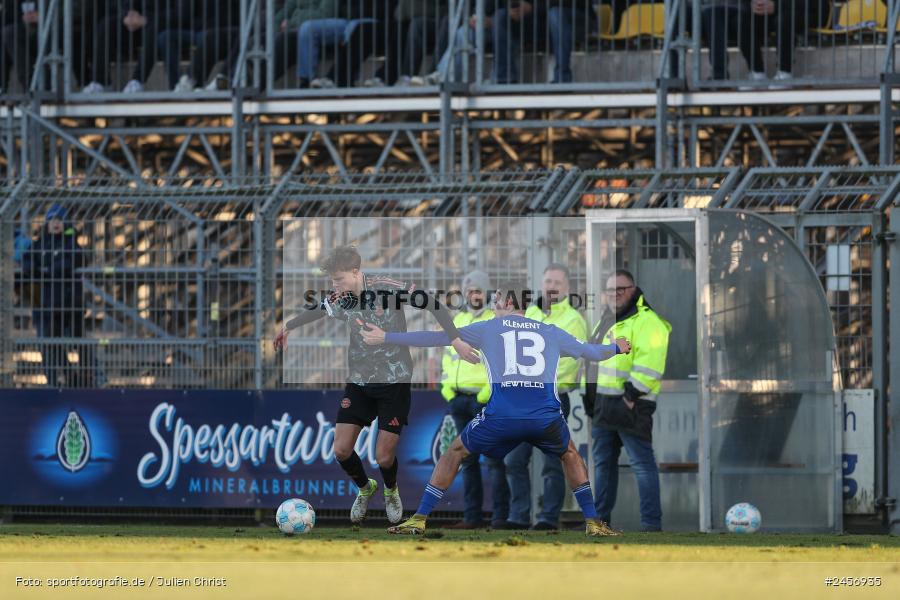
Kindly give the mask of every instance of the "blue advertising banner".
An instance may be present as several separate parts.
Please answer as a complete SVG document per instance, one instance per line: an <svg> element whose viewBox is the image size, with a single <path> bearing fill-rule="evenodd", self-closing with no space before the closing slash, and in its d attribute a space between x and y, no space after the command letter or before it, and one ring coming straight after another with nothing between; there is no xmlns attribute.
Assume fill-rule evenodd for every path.
<svg viewBox="0 0 900 600"><path fill-rule="evenodd" d="M132 506L139 507L274 508L286 497L303 497L319 509L350 508L357 490L333 459L334 419L342 391L278 391L56 390L3 390L0 394L0 480L8 483L0 488L0 505ZM400 465L398 482L408 504L416 502L441 452L457 434L445 402L437 392L414 392L409 426L404 429L398 449ZM375 435L365 427L355 447L372 477L380 480L375 459ZM462 486L459 478L445 496L444 510L462 510Z"/></svg>

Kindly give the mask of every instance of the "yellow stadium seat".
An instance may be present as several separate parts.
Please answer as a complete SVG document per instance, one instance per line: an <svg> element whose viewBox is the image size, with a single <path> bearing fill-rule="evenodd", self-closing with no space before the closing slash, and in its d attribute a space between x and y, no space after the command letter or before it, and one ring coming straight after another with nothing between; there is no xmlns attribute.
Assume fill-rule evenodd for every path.
<svg viewBox="0 0 900 600"><path fill-rule="evenodd" d="M665 6L662 2L652 4L639 4L630 6L622 16L618 30L613 34L600 34L600 40L624 40L642 36L648 36L656 38L665 38Z"/></svg>
<svg viewBox="0 0 900 600"><path fill-rule="evenodd" d="M599 26L598 32L600 36L612 35L613 17L612 8L608 5L604 4L594 7L598 16Z"/></svg>
<svg viewBox="0 0 900 600"><path fill-rule="evenodd" d="M884 30L886 27L888 10L885 4L880 0L850 0L840 7L837 18L830 27L814 29L815 32L828 35L836 35L865 30Z"/></svg>
<svg viewBox="0 0 900 600"><path fill-rule="evenodd" d="M885 22L885 26L883 27L876 27L876 31L880 33L887 33L888 29L887 26L887 22ZM895 30L900 33L900 15L898 15L898 18L895 26Z"/></svg>

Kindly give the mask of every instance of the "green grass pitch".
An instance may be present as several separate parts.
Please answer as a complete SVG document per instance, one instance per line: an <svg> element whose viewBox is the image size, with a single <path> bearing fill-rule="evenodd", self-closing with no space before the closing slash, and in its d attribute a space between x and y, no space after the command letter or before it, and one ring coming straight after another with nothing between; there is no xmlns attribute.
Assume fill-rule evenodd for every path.
<svg viewBox="0 0 900 600"><path fill-rule="evenodd" d="M22 595L46 593L53 597L229 597L358 598L389 584L393 592L387 598L465 597L470 598L531 598L603 597L599 590L615 591L617 597L692 597L758 598L763 594L802 598L862 594L866 597L900 597L900 538L890 536L662 533L650 534L629 533L615 538L587 538L578 531L549 532L461 531L433 528L425 536L405 537L388 535L381 527L354 528L321 525L308 535L287 538L273 526L221 526L0 524L0 590ZM52 573L59 577L120 575L158 581L139 589L47 588ZM842 585L842 592L824 584L826 579L881 577L879 586ZM225 587L176 584L196 577L228 579ZM44 584L30 589L10 583L26 574L44 578ZM298 580L307 592L297 595Z"/></svg>

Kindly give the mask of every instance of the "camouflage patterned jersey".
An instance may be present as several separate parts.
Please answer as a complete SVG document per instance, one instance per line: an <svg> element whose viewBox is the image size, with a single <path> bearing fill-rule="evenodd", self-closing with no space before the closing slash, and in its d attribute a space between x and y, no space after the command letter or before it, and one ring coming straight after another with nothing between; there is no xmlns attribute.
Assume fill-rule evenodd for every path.
<svg viewBox="0 0 900 600"><path fill-rule="evenodd" d="M350 335L348 352L349 382L359 385L379 385L410 382L413 374L413 364L408 346L389 345L367 346L358 333L364 323L372 323L387 332L407 332L407 326L403 307L408 306L431 311L451 340L459 336L449 311L426 292L419 290L409 293L410 284L384 276L364 276L363 291L359 297L350 293L334 294L317 306L306 310L286 323L286 328L290 330L327 316L344 321L348 326Z"/></svg>

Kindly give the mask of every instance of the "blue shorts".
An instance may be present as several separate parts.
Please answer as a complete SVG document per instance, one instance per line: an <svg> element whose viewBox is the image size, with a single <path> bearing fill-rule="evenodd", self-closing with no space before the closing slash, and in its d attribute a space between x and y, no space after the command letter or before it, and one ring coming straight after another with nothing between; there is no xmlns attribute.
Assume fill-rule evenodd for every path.
<svg viewBox="0 0 900 600"><path fill-rule="evenodd" d="M461 441L468 451L473 454L482 454L492 458L501 459L522 442L528 442L550 456L561 456L569 446L570 434L565 418L561 414L535 419L500 418L486 416L483 411L469 422L460 435Z"/></svg>

